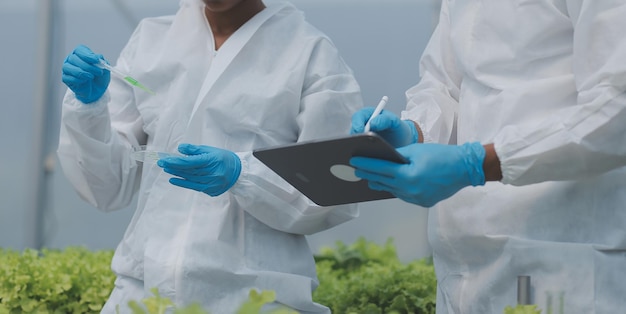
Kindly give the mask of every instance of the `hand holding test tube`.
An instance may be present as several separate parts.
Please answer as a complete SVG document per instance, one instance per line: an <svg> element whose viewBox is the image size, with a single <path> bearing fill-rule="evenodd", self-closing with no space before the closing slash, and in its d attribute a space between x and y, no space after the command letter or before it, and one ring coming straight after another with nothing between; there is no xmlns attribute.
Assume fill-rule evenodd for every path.
<svg viewBox="0 0 626 314"><path fill-rule="evenodd" d="M145 86L140 83L135 79L126 74L118 70L107 63L104 59L100 59L100 63L96 64L96 66L100 67L100 68L108 70L121 78L126 82L131 85L139 88L151 94L151 95L155 95L155 92L154 92Z"/></svg>

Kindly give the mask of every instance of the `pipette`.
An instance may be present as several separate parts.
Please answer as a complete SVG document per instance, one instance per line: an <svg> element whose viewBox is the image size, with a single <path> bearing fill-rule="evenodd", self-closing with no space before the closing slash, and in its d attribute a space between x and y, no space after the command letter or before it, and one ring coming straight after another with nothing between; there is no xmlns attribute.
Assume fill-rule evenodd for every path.
<svg viewBox="0 0 626 314"><path fill-rule="evenodd" d="M154 92L145 86L140 83L135 79L111 66L102 59L100 59L100 63L96 64L96 66L100 67L100 68L108 70L113 73L117 75L129 84L133 86L137 87L151 94L151 95L155 95L155 92Z"/></svg>

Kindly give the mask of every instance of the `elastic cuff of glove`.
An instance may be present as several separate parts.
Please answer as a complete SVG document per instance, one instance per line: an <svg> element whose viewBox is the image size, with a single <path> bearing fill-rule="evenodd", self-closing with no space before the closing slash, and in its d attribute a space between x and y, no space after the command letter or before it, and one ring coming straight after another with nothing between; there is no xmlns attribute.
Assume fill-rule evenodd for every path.
<svg viewBox="0 0 626 314"><path fill-rule="evenodd" d="M227 186L225 190L226 191L228 191L238 180L240 176L242 167L241 165L241 161L238 155L234 153L233 152L233 156L235 160L235 167L233 170L234 175L233 176L231 181Z"/></svg>
<svg viewBox="0 0 626 314"><path fill-rule="evenodd" d="M465 154L465 162L468 172L470 183L473 186L485 185L485 177L483 168L483 164L485 157L485 150L483 146L478 142L474 142L472 143L466 143L461 146Z"/></svg>
<svg viewBox="0 0 626 314"><path fill-rule="evenodd" d="M418 142L419 138L419 134L416 127L414 122L410 120L401 120L404 122L408 125L410 132L410 141L412 141L408 144L413 144Z"/></svg>
<svg viewBox="0 0 626 314"><path fill-rule="evenodd" d="M78 95L75 96L76 98L77 99L85 105L91 106L92 105L95 103L96 103L103 97L104 93L103 93L99 95L93 95L90 97L82 97Z"/></svg>

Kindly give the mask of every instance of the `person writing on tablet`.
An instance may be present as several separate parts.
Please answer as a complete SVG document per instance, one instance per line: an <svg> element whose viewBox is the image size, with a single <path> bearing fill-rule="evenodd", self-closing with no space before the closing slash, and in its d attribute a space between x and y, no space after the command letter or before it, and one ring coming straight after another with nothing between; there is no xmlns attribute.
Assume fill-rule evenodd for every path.
<svg viewBox="0 0 626 314"><path fill-rule="evenodd" d="M626 39L624 35L626 4L621 0L526 1L502 0L472 1L443 1L439 22L421 58L420 82L407 91L408 104L400 117L386 110L371 120L371 130L381 135L409 160L409 164L397 164L364 157L351 158L357 176L367 180L372 189L390 192L402 200L429 208L428 234L438 281L437 313L500 313L507 306L516 304L517 276L531 276L532 301L542 308L550 302L552 296L562 295L564 313L617 313L626 308L626 274L623 270L626 263L626 133ZM361 133L373 110L366 107L352 116L352 133Z"/></svg>
<svg viewBox="0 0 626 314"><path fill-rule="evenodd" d="M64 100L58 155L64 172L81 196L99 210L110 211L126 207L137 195L137 209L115 253L111 266L118 279L102 313L115 313L116 306L126 314L128 301L149 298L153 287L180 307L196 302L212 313L234 313L248 298L250 290L273 290L277 300L271 307L286 306L301 313L330 313L328 308L312 301L312 291L318 285L313 256L305 237L355 218L359 214L355 205L320 207L313 203L252 156L252 151L259 148L342 135L349 130L348 119L362 104L359 85L329 38L305 21L302 13L287 2L267 6L260 0L182 0L178 12L171 16L144 19L138 26L115 64L116 71L127 73L154 93L139 89L98 66L105 58L85 46L78 46L66 59L63 68L63 81L69 88ZM133 161L132 152L143 145L149 149L180 154L154 163Z"/></svg>

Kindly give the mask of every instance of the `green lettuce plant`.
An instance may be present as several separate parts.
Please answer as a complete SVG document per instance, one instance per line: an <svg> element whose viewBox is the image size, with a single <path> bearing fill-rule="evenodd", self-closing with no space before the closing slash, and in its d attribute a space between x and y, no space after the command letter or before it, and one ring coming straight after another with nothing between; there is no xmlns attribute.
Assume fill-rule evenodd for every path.
<svg viewBox="0 0 626 314"><path fill-rule="evenodd" d="M113 286L115 277L110 268L110 263L113 255L113 251L101 251L93 252L83 248L69 248L63 251L46 249L39 251L28 249L21 253L14 251L0 249L0 313L36 313L40 314L51 313L99 313Z"/></svg>
<svg viewBox="0 0 626 314"><path fill-rule="evenodd" d="M315 257L320 284L313 296L314 301L329 306L333 312L345 314L354 313L434 313L436 284L432 263L427 259L404 264L399 261L391 239L382 246L360 239L351 246L338 242L334 248L325 248ZM20 252L0 249L0 314L28 313L99 313L114 286L115 277L110 268L113 250L91 251L85 248L70 247L64 250L27 250ZM168 308L179 314L207 314L197 305L177 309L171 301L160 296L155 290L154 296L145 300L137 300L128 306L136 313L159 314ZM260 314L262 306L275 300L274 291L251 291L248 301L242 304L239 314ZM270 314L292 314L296 312L282 308Z"/></svg>
<svg viewBox="0 0 626 314"><path fill-rule="evenodd" d="M354 244L348 246L340 242L336 243L336 248L323 248L316 258L316 262L320 284L313 296L315 301L329 306L334 313L356 313L360 314L397 313L435 313L436 291L436 280L431 260L426 259L404 264L399 261L392 239L382 246L367 241L363 238L359 238Z"/></svg>
<svg viewBox="0 0 626 314"><path fill-rule="evenodd" d="M164 314L168 311L178 314L211 314L206 311L198 304L193 304L186 307L176 307L173 302L169 299L161 296L156 288L150 289L155 296L141 300L141 304L137 301L130 301L128 305L133 314ZM262 307L266 304L271 303L275 301L275 292L266 290L259 293L255 290L251 290L247 301L242 304L236 314L297 314L297 312L284 308L268 311L262 311ZM119 305L116 310L120 312Z"/></svg>
<svg viewBox="0 0 626 314"><path fill-rule="evenodd" d="M503 314L541 314L541 312L537 307L536 305L518 305L515 307L507 306L504 310Z"/></svg>

